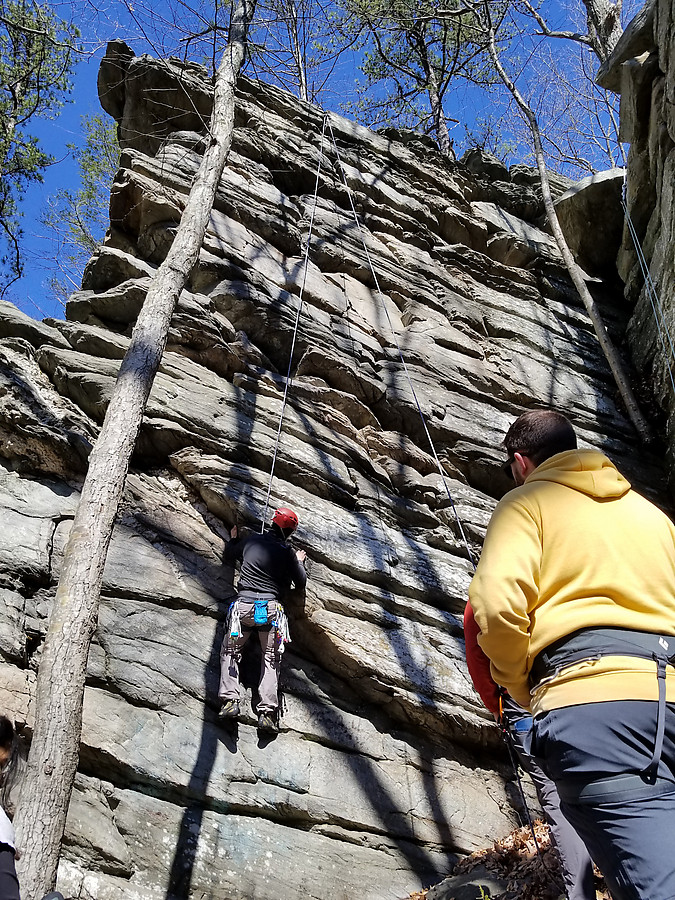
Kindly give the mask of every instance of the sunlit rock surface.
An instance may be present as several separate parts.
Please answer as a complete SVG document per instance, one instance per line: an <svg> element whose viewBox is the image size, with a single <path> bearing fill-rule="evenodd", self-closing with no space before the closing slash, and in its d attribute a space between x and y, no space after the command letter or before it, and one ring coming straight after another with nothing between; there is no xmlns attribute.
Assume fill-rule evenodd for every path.
<svg viewBox="0 0 675 900"><path fill-rule="evenodd" d="M152 392L107 563L99 624L90 656L79 777L72 801L58 886L66 896L99 900L194 898L392 900L441 878L455 858L509 831L517 821L503 777L510 778L497 731L472 690L463 660L461 620L471 568L455 517L457 513L476 556L495 500L506 488L498 445L511 420L526 407L554 405L570 413L585 444L603 448L652 497L663 492L663 473L651 456L636 453L636 436L618 406L608 369L542 220L534 173L519 165L512 175L474 155L471 165L450 164L424 139L375 134L333 115L323 133L322 113L270 87L242 79L238 95L235 139L200 257L174 316L167 350ZM0 507L2 704L30 737L35 669L89 450L100 428L115 376L151 277L170 245L204 144L212 94L201 69L140 58L118 43L110 45L98 82L104 108L118 119L124 154L111 196L111 230L68 306L67 320L35 323L7 304L0 306ZM270 500L293 506L301 519L295 545L307 549L310 577L306 595L288 599L293 641L284 660L281 734L261 740L254 726L255 653L244 668L248 688L238 731L225 731L216 723L218 656L234 573L221 559L231 525L260 528L297 311L301 311L291 367L293 375ZM622 336L627 312L616 291L591 283L614 337ZM410 389L414 387L446 480L440 476Z"/></svg>
<svg viewBox="0 0 675 900"><path fill-rule="evenodd" d="M675 312L675 268L673 254L675 235L675 44L675 9L671 0L649 0L627 28L614 53L600 70L600 84L621 94L621 140L630 142L626 188L627 218L623 228L623 238L617 267L626 284L625 295L634 308L628 331L628 340L635 364L657 398L668 439L668 467L672 473L675 460L675 400L673 320Z"/></svg>

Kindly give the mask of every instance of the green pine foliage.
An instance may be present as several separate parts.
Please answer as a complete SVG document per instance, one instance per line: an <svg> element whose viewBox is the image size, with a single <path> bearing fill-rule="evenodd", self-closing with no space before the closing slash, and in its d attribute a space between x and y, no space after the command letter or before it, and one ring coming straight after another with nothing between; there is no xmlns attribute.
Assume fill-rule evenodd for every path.
<svg viewBox="0 0 675 900"><path fill-rule="evenodd" d="M23 266L20 243L21 235L19 202L30 182L41 181L44 168L54 159L40 147L36 138L27 131L31 122L38 118L51 119L56 117L72 87L70 79L78 49L79 31L70 24L56 17L46 3L35 0L0 0L0 239L3 249L0 278L6 285L21 276Z"/></svg>
<svg viewBox="0 0 675 900"><path fill-rule="evenodd" d="M78 163L80 187L74 191L62 189L48 199L46 212L41 219L55 243L54 259L58 270L49 281L50 287L58 299L64 303L72 292L79 289L85 265L102 242L109 223L108 210L112 182L119 167L119 148L116 123L104 114L82 116L83 146L67 145Z"/></svg>
<svg viewBox="0 0 675 900"><path fill-rule="evenodd" d="M279 86L302 99L314 103L322 101L326 87L330 83L337 57L325 43L329 35L332 7L331 0L258 0L255 19L249 37L248 71L255 77Z"/></svg>
<svg viewBox="0 0 675 900"><path fill-rule="evenodd" d="M450 87L460 77L475 83L486 84L495 81L485 53L483 36L477 32L470 15L465 12L457 0L449 0L441 5L435 0L344 0L338 31L345 41L363 49L361 68L366 80L360 85L358 101L345 105L345 110L372 128L386 124L415 129L433 135L445 155L452 156L445 106Z"/></svg>

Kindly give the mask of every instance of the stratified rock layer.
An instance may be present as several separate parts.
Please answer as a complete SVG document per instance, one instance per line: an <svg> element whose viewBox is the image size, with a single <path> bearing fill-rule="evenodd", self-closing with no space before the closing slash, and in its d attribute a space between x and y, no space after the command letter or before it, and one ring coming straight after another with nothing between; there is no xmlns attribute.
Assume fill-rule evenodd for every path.
<svg viewBox="0 0 675 900"><path fill-rule="evenodd" d="M650 0L627 28L612 57L602 66L598 80L604 87L621 93L621 139L631 144L628 159L626 190L627 213L617 267L626 284L625 294L635 309L627 332L635 364L649 382L663 411L668 435L669 468L672 473L675 460L675 343L673 337L673 321L675 313L675 269L673 251L675 243L675 13L671 0Z"/></svg>
<svg viewBox="0 0 675 900"><path fill-rule="evenodd" d="M636 472L633 431L616 404L610 374L549 236L539 229L540 201L523 166L516 176L449 164L426 141L378 135L263 85L242 79L237 98L236 135L200 257L175 312L166 354L151 395L107 562L99 624L90 656L78 781L72 802L59 886L68 897L139 900L179 898L315 898L321 900L396 898L443 875L454 858L510 830L517 819L508 801L499 736L472 689L464 666L461 617L471 570L449 495L476 555L496 497L506 488L498 445L510 421L526 407L555 405L569 411L585 444L603 447L652 494L660 489L661 471L642 455ZM123 155L111 198L111 230L67 308L67 321L32 322L8 305L0 305L0 452L6 467L0 479L0 530L2 701L30 736L36 665L89 450L99 430L118 368L151 277L170 245L204 144L212 93L200 68L138 57L120 43L110 45L98 82L104 107L118 119ZM243 667L247 690L239 729L227 731L216 724L218 656L234 573L221 559L231 525L260 528L291 348L293 377L271 489L271 503L292 505L301 518L296 545L307 549L310 575L306 596L288 599L293 639L284 661L281 735L263 740L254 729L255 657ZM621 335L625 312L593 285L614 334ZM439 474L410 387L416 392L446 480Z"/></svg>

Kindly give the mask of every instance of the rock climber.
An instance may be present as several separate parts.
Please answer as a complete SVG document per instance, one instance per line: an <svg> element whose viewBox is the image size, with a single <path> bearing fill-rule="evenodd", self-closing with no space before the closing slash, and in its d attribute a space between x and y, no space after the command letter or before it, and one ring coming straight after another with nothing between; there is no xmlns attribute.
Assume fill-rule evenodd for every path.
<svg viewBox="0 0 675 900"><path fill-rule="evenodd" d="M298 517L290 508L280 507L275 511L270 528L263 533L239 539L237 526L233 526L224 556L225 561L239 560L241 564L236 597L230 608L221 654L221 674L219 692L221 704L219 719L224 720L238 717L240 709L239 665L242 648L253 632L257 633L262 651L258 710L258 729L265 732L278 733L278 681L281 657L285 644L290 640L286 616L281 601L291 587L304 588L307 578L305 567L306 554L304 550L293 550L287 542L298 526Z"/></svg>
<svg viewBox="0 0 675 900"><path fill-rule="evenodd" d="M550 828L551 838L559 857L568 900L596 900L592 860L584 843L563 814L560 807L560 800L555 785L534 758L530 750L532 723L532 716L495 683L490 671L490 662L478 644L479 630L469 601L466 606L464 616L465 651L468 669L474 685L484 704L503 728L508 729L508 738L522 767L529 775L534 785L545 818Z"/></svg>
<svg viewBox="0 0 675 900"><path fill-rule="evenodd" d="M675 890L675 671L670 662L675 646L675 527L664 513L634 490L605 455L593 449L579 450L572 425L560 412L538 409L519 416L504 437L508 467L516 484L495 507L469 596L479 630L478 643L490 660L493 679L534 715L532 751L558 789L562 809L603 872L614 900L673 900Z"/></svg>

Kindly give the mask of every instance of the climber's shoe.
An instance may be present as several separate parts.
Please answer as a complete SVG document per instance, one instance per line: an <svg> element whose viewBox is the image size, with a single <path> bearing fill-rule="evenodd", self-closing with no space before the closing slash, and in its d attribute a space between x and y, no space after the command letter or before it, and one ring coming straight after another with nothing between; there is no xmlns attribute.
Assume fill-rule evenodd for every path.
<svg viewBox="0 0 675 900"><path fill-rule="evenodd" d="M44 896L41 900L64 900L64 896L60 892L56 891L52 891Z"/></svg>
<svg viewBox="0 0 675 900"><path fill-rule="evenodd" d="M279 728L276 719L273 713L263 712L259 714L257 727L259 731L269 733L279 733Z"/></svg>
<svg viewBox="0 0 675 900"><path fill-rule="evenodd" d="M218 713L218 719L223 720L232 719L238 717L240 712L239 702L236 700L224 700Z"/></svg>

